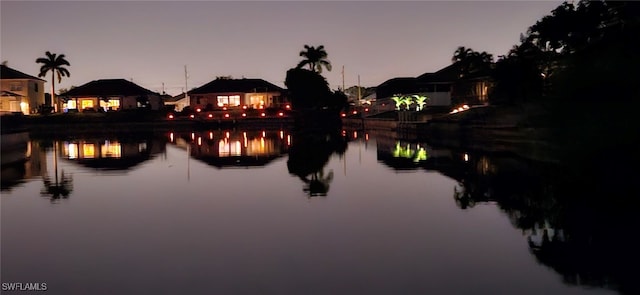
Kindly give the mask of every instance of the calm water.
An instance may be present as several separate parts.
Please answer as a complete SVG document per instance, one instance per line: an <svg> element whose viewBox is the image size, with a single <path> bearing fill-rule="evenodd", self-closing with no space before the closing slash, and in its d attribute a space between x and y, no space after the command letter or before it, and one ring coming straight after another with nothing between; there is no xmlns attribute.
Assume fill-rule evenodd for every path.
<svg viewBox="0 0 640 295"><path fill-rule="evenodd" d="M574 171L503 155L497 155L433 148L426 142L397 141L394 135L341 131L313 135L293 133L289 130L213 130L196 132L32 138L30 143L3 150L3 163L21 152L29 155L28 161L2 165L2 282L47 283L47 294L610 294L633 293L638 248L633 239L636 221L619 200L611 203L583 194L594 189L577 189L572 178L562 178Z"/></svg>

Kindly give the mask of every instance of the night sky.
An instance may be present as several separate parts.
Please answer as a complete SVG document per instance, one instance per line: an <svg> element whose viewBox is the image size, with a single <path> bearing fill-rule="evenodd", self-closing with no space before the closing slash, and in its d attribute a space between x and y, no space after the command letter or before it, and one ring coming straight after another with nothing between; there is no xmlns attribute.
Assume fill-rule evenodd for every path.
<svg viewBox="0 0 640 295"><path fill-rule="evenodd" d="M34 62L47 51L65 54L70 63L71 78L63 78L57 89L81 85L95 79L112 78L125 78L151 90L161 92L163 82L166 92L173 95L180 93L185 86L184 65L189 69L188 88L198 87L218 76L260 78L284 87L285 72L301 60L299 53L305 44L315 46L324 45L334 69L323 73L334 90L342 85L341 67L345 66L345 83L347 87L357 84L359 74L361 86L376 86L389 78L413 76L436 71L450 64L451 57L457 46L466 46L478 51L487 51L495 57L506 54L528 27L559 5L562 1L492 1L440 2L430 1L396 2L358 1L227 2L209 1L190 2L114 1L110 2L82 1L11 2L2 0L0 4L1 36L1 59L13 68L37 76L40 66Z"/></svg>

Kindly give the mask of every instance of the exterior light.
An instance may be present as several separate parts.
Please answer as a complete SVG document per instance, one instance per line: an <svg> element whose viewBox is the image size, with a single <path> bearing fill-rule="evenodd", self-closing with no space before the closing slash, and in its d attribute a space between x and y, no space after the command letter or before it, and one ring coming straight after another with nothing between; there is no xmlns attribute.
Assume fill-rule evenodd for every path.
<svg viewBox="0 0 640 295"><path fill-rule="evenodd" d="M369 112L369 108L365 108L364 110L365 112Z"/></svg>
<svg viewBox="0 0 640 295"><path fill-rule="evenodd" d="M266 132L264 131L262 131L262 137L266 137Z"/></svg>
<svg viewBox="0 0 640 295"><path fill-rule="evenodd" d="M226 138L229 138L230 137L230 133L228 132L226 132L225 135Z"/></svg>
<svg viewBox="0 0 640 295"><path fill-rule="evenodd" d="M168 117L169 119L173 119L174 118L173 114L169 114Z"/></svg>
<svg viewBox="0 0 640 295"><path fill-rule="evenodd" d="M264 117L267 115L265 113L261 113L261 116Z"/></svg>
<svg viewBox="0 0 640 295"><path fill-rule="evenodd" d="M227 110L227 107L223 107L223 110Z"/></svg>
<svg viewBox="0 0 640 295"><path fill-rule="evenodd" d="M190 117L191 118L195 118L195 115L191 114Z"/></svg>
<svg viewBox="0 0 640 295"><path fill-rule="evenodd" d="M341 117L346 117L346 114L345 113L341 113Z"/></svg>
<svg viewBox="0 0 640 295"><path fill-rule="evenodd" d="M291 109L291 106L287 104L285 107L287 109Z"/></svg>
<svg viewBox="0 0 640 295"><path fill-rule="evenodd" d="M246 117L247 116L246 113L242 113L242 117Z"/></svg>
<svg viewBox="0 0 640 295"><path fill-rule="evenodd" d="M169 134L170 142L173 142L174 140L174 133L172 132Z"/></svg>
<svg viewBox="0 0 640 295"><path fill-rule="evenodd" d="M197 112L201 112L201 109L199 108L196 109Z"/></svg>
<svg viewBox="0 0 640 295"><path fill-rule="evenodd" d="M213 118L213 115L212 114L208 114L209 119L210 118Z"/></svg>
<svg viewBox="0 0 640 295"><path fill-rule="evenodd" d="M466 110L469 109L469 106L465 104L465 106L464 104L462 108Z"/></svg>
<svg viewBox="0 0 640 295"><path fill-rule="evenodd" d="M284 132L281 130L279 134L280 134L280 139L283 139L284 137Z"/></svg>
<svg viewBox="0 0 640 295"><path fill-rule="evenodd" d="M468 162L469 160L469 156L466 152L463 157L465 162Z"/></svg>
<svg viewBox="0 0 640 295"><path fill-rule="evenodd" d="M357 110L356 112L355 110L351 113L356 114L357 114Z"/></svg>
<svg viewBox="0 0 640 295"><path fill-rule="evenodd" d="M198 146L201 146L202 144L202 138L200 137L199 136L197 142Z"/></svg>
<svg viewBox="0 0 640 295"><path fill-rule="evenodd" d="M229 118L229 114L227 113L225 114L224 115L225 118Z"/></svg>
<svg viewBox="0 0 640 295"><path fill-rule="evenodd" d="M246 110L248 108L246 107L248 106L244 105L243 104L242 109Z"/></svg>
<svg viewBox="0 0 640 295"><path fill-rule="evenodd" d="M195 137L195 133L191 133L191 138L193 141Z"/></svg>
<svg viewBox="0 0 640 295"><path fill-rule="evenodd" d="M261 105L260 104L259 109L264 109L264 107L265 106Z"/></svg>
<svg viewBox="0 0 640 295"><path fill-rule="evenodd" d="M279 112L278 115L278 116L282 116L281 117L285 114L283 112Z"/></svg>
<svg viewBox="0 0 640 295"><path fill-rule="evenodd" d="M369 140L369 136L368 133L365 133L365 140L368 141Z"/></svg>
<svg viewBox="0 0 640 295"><path fill-rule="evenodd" d="M213 132L209 132L209 139L212 140L213 138Z"/></svg>
<svg viewBox="0 0 640 295"><path fill-rule="evenodd" d="M353 138L356 139L357 139L357 131L354 131L353 134Z"/></svg>

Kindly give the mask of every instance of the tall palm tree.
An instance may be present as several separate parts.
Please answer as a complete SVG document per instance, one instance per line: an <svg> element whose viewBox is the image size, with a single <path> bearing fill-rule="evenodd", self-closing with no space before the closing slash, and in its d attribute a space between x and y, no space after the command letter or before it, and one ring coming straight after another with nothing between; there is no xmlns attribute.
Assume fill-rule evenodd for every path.
<svg viewBox="0 0 640 295"><path fill-rule="evenodd" d="M56 111L59 111L60 108L59 103L55 96L55 79L56 73L58 78L58 83L60 83L63 76L70 77L70 72L63 66L70 66L70 64L65 58L64 54L57 55L57 54L46 51L46 57L41 57L36 59L36 63L41 63L42 65L40 69L39 77L45 77L48 72L51 71L52 79L51 97L52 101L55 105Z"/></svg>
<svg viewBox="0 0 640 295"><path fill-rule="evenodd" d="M323 65L327 70L331 71L331 63L326 59L328 55L325 50L323 45L321 45L316 48L314 46L304 45L305 50L300 52L300 56L306 57L298 64L297 68L301 68L308 64L310 70L316 72L321 73Z"/></svg>

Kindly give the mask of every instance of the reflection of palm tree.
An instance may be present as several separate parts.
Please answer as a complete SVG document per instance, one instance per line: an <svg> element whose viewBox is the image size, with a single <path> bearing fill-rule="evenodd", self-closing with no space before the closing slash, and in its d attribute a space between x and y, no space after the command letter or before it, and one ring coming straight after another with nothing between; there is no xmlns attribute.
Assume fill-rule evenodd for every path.
<svg viewBox="0 0 640 295"><path fill-rule="evenodd" d="M62 177L58 178L57 151L57 144L58 143L54 142L53 160L55 173L54 182L47 176L43 177L44 187L41 191L41 194L50 196L50 200L53 202L61 198L67 198L71 193L73 189L72 178L71 176L65 176L64 171L61 171L61 176Z"/></svg>
<svg viewBox="0 0 640 295"><path fill-rule="evenodd" d="M316 130L306 129L304 130L298 130L297 134L292 135L293 141L289 151L289 158L287 162L288 171L302 180L305 184L303 191L307 192L310 196L326 196L329 189L329 185L333 178L333 170L326 175L324 173L324 168L330 159L331 155L335 153L341 155L345 153L347 146L347 142L340 134L340 130Z"/></svg>
<svg viewBox="0 0 640 295"><path fill-rule="evenodd" d="M316 48L314 46L304 45L305 50L301 51L299 54L307 59L303 60L298 64L297 68L301 68L308 64L311 71L314 71L320 73L322 72L322 68L323 66L327 68L327 70L331 71L331 63L326 59L328 55L325 50L323 45L321 45Z"/></svg>
<svg viewBox="0 0 640 295"><path fill-rule="evenodd" d="M307 184L303 190L303 191L308 192L310 197L317 196L326 196L329 189L329 185L333 178L333 171L330 171L326 178L324 175L324 168L319 171L311 174L311 179L304 178L303 180Z"/></svg>
<svg viewBox="0 0 640 295"><path fill-rule="evenodd" d="M41 192L42 195L49 195L52 202L61 198L68 198L72 191L73 190L72 177L64 174L64 171L61 171L61 176L58 180L57 173L54 182L47 176L43 177L44 187Z"/></svg>

